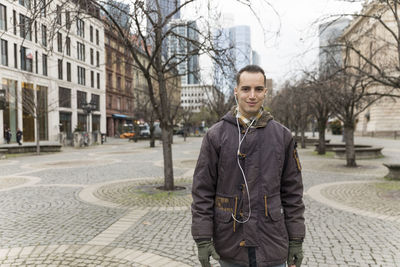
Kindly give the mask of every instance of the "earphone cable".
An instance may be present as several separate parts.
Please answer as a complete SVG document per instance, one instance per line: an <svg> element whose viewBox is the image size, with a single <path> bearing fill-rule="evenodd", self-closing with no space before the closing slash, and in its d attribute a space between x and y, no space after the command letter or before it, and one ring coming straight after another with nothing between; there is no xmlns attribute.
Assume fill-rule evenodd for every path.
<svg viewBox="0 0 400 267"><path fill-rule="evenodd" d="M236 218L235 217L233 213L231 214L233 219L238 223L244 224L244 223L248 222L251 216L251 209L250 196L247 181L243 168L241 166L239 158L240 152L240 147L246 136L249 130L256 119L253 119L250 124L247 128L242 138L241 137L239 122L237 116L236 118L237 125L238 131L238 136L239 142L237 156L237 162L242 174L243 179L245 183L247 193L249 210L249 214L247 218L243 221L241 221Z"/></svg>

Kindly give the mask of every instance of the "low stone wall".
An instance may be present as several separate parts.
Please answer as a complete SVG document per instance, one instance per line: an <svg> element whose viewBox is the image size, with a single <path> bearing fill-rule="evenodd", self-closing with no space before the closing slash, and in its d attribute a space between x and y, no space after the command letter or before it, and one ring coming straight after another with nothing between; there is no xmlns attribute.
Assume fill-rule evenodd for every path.
<svg viewBox="0 0 400 267"><path fill-rule="evenodd" d="M384 177L394 180L399 180L400 182L400 164L392 164L386 163L382 164L389 169L389 173Z"/></svg>
<svg viewBox="0 0 400 267"><path fill-rule="evenodd" d="M373 159L383 157L381 151L384 147L369 147L365 148L355 148L355 151L356 159ZM344 148L333 148L332 152L335 152L335 158L342 159L346 159L346 149Z"/></svg>
<svg viewBox="0 0 400 267"><path fill-rule="evenodd" d="M320 141L319 140L318 138L307 138L306 136L305 141L306 145L312 145ZM299 144L301 144L301 137L299 136L295 137L294 136L294 140ZM326 138L325 142L326 144L330 142L329 138L328 141Z"/></svg>
<svg viewBox="0 0 400 267"><path fill-rule="evenodd" d="M325 144L325 147L326 151L333 151L333 149L338 148L345 148L345 144L341 143L328 143L330 144ZM355 145L355 148L369 148L373 146L367 145ZM316 143L314 144L315 148L315 151L318 151L319 145L320 144Z"/></svg>
<svg viewBox="0 0 400 267"><path fill-rule="evenodd" d="M25 144L21 146L17 145L7 145L7 147L3 149L5 149L7 150L7 154L29 153L33 153L36 152L36 145L27 145ZM40 145L40 152L60 152L61 150L61 145L59 144L47 144L45 145Z"/></svg>

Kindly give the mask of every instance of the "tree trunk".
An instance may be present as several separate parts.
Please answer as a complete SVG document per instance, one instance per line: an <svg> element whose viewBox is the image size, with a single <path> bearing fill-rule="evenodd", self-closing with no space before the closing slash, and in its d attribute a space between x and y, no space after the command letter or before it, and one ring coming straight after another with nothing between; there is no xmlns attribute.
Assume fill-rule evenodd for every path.
<svg viewBox="0 0 400 267"><path fill-rule="evenodd" d="M319 141L318 150L318 154L321 155L322 155L326 153L326 149L325 136L326 124L327 120L325 119L319 119L318 122Z"/></svg>
<svg viewBox="0 0 400 267"><path fill-rule="evenodd" d="M39 120L40 119L36 118L36 124L35 122L36 128L36 154L39 155L40 155L40 135Z"/></svg>
<svg viewBox="0 0 400 267"><path fill-rule="evenodd" d="M303 127L301 130L301 148L304 148L302 149L306 148L305 135L305 131Z"/></svg>
<svg viewBox="0 0 400 267"><path fill-rule="evenodd" d="M356 161L354 143L354 124L350 123L345 123L344 128L344 132L346 151L346 166L349 167L355 167L357 166Z"/></svg>
<svg viewBox="0 0 400 267"><path fill-rule="evenodd" d="M164 161L164 189L170 191L174 190L174 185L173 166L172 155L171 136L173 132L173 128L165 126L162 130L163 155Z"/></svg>
<svg viewBox="0 0 400 267"><path fill-rule="evenodd" d="M152 113L150 117L150 123L149 121L150 125L149 127L150 133L150 147L155 147L155 137L154 133L155 129L154 122L154 114Z"/></svg>

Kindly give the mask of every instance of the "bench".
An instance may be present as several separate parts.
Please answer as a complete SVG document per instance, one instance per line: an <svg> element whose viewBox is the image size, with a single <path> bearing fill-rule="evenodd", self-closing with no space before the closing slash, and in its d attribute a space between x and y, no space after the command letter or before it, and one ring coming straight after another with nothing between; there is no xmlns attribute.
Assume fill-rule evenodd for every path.
<svg viewBox="0 0 400 267"><path fill-rule="evenodd" d="M341 143L326 143L325 146L325 150L328 151L333 151L334 148L345 148L345 144ZM355 148L369 148L373 146L367 145L355 145ZM314 145L315 147L315 151L318 151L319 145L319 143L315 143Z"/></svg>
<svg viewBox="0 0 400 267"><path fill-rule="evenodd" d="M384 166L388 168L389 172L385 177L386 178L392 179L395 180L400 180L400 164L387 163L383 163Z"/></svg>
<svg viewBox="0 0 400 267"><path fill-rule="evenodd" d="M132 141L137 142L139 140L150 140L150 137L148 136L133 136L135 137L130 137L128 141ZM155 140L161 140L161 136L157 136L156 135Z"/></svg>
<svg viewBox="0 0 400 267"><path fill-rule="evenodd" d="M310 138L306 137L305 140L305 144L308 145L312 145L320 141L319 140L318 138ZM299 136L295 137L294 136L294 140L299 144L301 144L301 137ZM326 144L330 142L330 140L325 139L325 142Z"/></svg>
<svg viewBox="0 0 400 267"><path fill-rule="evenodd" d="M360 148L355 148L355 155L356 159L373 159L383 157L381 151L384 147L358 147ZM335 152L335 158L342 159L346 159L346 149L344 148L333 148L332 151Z"/></svg>

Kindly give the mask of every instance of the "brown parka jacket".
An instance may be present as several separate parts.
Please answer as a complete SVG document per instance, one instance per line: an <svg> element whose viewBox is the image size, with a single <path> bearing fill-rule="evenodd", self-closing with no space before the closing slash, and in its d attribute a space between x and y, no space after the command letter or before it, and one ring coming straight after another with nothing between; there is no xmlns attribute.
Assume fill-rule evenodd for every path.
<svg viewBox="0 0 400 267"><path fill-rule="evenodd" d="M248 222L241 224L233 220L232 214L241 221L245 220L249 214L248 199L244 181L237 162L238 136L238 131L234 114L232 109L217 123L210 128L204 138L194 175L192 191L193 200L192 207L192 234L194 239L210 238L214 241L215 247L222 259L248 265L247 247L256 247L257 266L261 267L277 265L285 262L288 254L288 239L304 238L305 234L303 194L303 188L300 165L292 136L289 130L274 120L268 112L264 111L261 117L257 121L254 128L250 128L241 146L241 154L240 163L246 176L249 189L251 209L251 216ZM245 128L241 127L243 137Z"/></svg>

